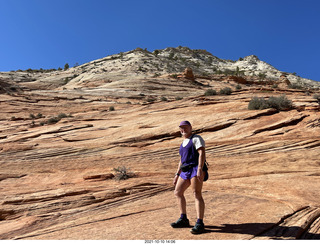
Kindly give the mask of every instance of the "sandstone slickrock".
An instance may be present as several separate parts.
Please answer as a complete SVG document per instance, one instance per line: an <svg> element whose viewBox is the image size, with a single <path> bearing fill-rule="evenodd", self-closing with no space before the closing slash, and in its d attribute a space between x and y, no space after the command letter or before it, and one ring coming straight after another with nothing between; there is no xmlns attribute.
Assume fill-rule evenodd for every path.
<svg viewBox="0 0 320 244"><path fill-rule="evenodd" d="M81 83L85 76L62 86L54 83L48 87L33 85L33 89L0 94L0 239L34 240L61 239L92 239L131 240L152 239L171 240L188 239L193 240L244 239L320 239L319 170L320 160L320 135L319 110L302 108L319 108L319 103L311 96L320 91L310 89L306 91L253 84L236 90L237 82L233 80L199 78L198 73L194 72L197 83L188 83L165 74L155 77L147 76L129 76L125 80L114 79L111 83L88 78L81 88ZM203 235L194 236L186 229L179 230L170 228L169 223L175 221L179 213L173 190L172 180L179 160L178 149L181 139L178 129L179 122L186 119L192 123L194 131L205 139L210 178L204 185L203 195L206 203L205 219L206 231ZM293 109L286 111L278 111L274 109L258 110L248 110L248 104L253 96L264 97L284 95L293 102ZM120 182L114 179L114 168L124 166L135 175L126 180ZM186 192L188 215L192 225L196 219L192 190ZM204 96L205 89L233 88L231 95ZM63 113L69 115L51 124L47 121ZM159 58L167 53L176 51L171 49L158 53ZM186 54L196 56L192 50L183 49ZM258 62L257 58L251 57L244 62ZM155 55L138 51L142 55ZM88 68L94 63L81 66ZM204 51L197 55L207 55Z"/></svg>

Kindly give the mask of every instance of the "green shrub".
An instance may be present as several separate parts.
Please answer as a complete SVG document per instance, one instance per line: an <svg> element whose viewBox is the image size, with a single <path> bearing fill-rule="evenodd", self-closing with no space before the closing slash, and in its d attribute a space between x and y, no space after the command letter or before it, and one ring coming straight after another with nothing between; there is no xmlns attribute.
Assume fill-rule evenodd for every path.
<svg viewBox="0 0 320 244"><path fill-rule="evenodd" d="M174 53L172 52L170 53L168 58L171 60L174 58Z"/></svg>
<svg viewBox="0 0 320 244"><path fill-rule="evenodd" d="M258 75L261 81L262 80L266 78L266 74L264 73L259 73Z"/></svg>
<svg viewBox="0 0 320 244"><path fill-rule="evenodd" d="M72 78L67 77L63 80L62 85L66 85L71 79Z"/></svg>
<svg viewBox="0 0 320 244"><path fill-rule="evenodd" d="M32 120L32 123L30 125L31 128L35 127L36 125L34 120Z"/></svg>
<svg viewBox="0 0 320 244"><path fill-rule="evenodd" d="M33 114L31 114L29 115L30 119L39 119L45 117L40 113L39 112L36 116Z"/></svg>
<svg viewBox="0 0 320 244"><path fill-rule="evenodd" d="M178 78L178 74L170 74L169 77L177 79L175 78Z"/></svg>
<svg viewBox="0 0 320 244"><path fill-rule="evenodd" d="M263 99L265 98L253 97L251 100L248 105L248 109L251 110L260 110L270 108L274 108L278 110L287 110L292 108L292 101L288 99L287 99L285 95L281 95L283 96L275 97L271 97L267 100Z"/></svg>
<svg viewBox="0 0 320 244"><path fill-rule="evenodd" d="M153 54L157 57L160 52L159 50L154 50Z"/></svg>
<svg viewBox="0 0 320 244"><path fill-rule="evenodd" d="M316 99L319 104L320 104L320 94L315 94L314 93L313 98Z"/></svg>
<svg viewBox="0 0 320 244"><path fill-rule="evenodd" d="M52 117L54 118L50 118L47 122L47 124L54 124L60 121L61 120L57 117Z"/></svg>
<svg viewBox="0 0 320 244"><path fill-rule="evenodd" d="M305 88L301 85L296 83L292 83L287 86L291 89L303 89Z"/></svg>
<svg viewBox="0 0 320 244"><path fill-rule="evenodd" d="M284 110L291 109L292 107L292 101L288 99L287 99L285 95L281 95L283 96L275 97L270 97L267 102L271 108L274 108L278 110Z"/></svg>
<svg viewBox="0 0 320 244"><path fill-rule="evenodd" d="M115 111L115 110L114 106L110 106L109 109L109 111Z"/></svg>
<svg viewBox="0 0 320 244"><path fill-rule="evenodd" d="M69 64L67 62L64 67L64 70L68 70L69 68Z"/></svg>
<svg viewBox="0 0 320 244"><path fill-rule="evenodd" d="M204 95L207 96L212 96L217 94L217 92L216 91L212 89L209 89L205 91Z"/></svg>
<svg viewBox="0 0 320 244"><path fill-rule="evenodd" d="M148 97L150 98L147 98L147 102L151 103L156 101L156 99L152 97Z"/></svg>
<svg viewBox="0 0 320 244"><path fill-rule="evenodd" d="M226 87L222 89L221 88L219 94L222 95L230 95L232 92L231 88L227 87Z"/></svg>
<svg viewBox="0 0 320 244"><path fill-rule="evenodd" d="M248 109L251 110L260 110L269 108L269 107L266 100L264 98L254 97L250 100L250 101L248 105Z"/></svg>
<svg viewBox="0 0 320 244"><path fill-rule="evenodd" d="M48 119L46 123L49 124L54 124L58 122L62 119L65 118L72 117L71 114L67 115L65 113L62 113L58 114L58 116L50 118L51 119ZM40 114L38 114L38 116L43 116Z"/></svg>
<svg viewBox="0 0 320 244"><path fill-rule="evenodd" d="M168 101L168 99L166 97L162 96L161 99L161 101Z"/></svg>
<svg viewBox="0 0 320 244"><path fill-rule="evenodd" d="M240 84L237 84L236 86L236 90L241 90L242 88Z"/></svg>
<svg viewBox="0 0 320 244"><path fill-rule="evenodd" d="M59 119L65 118L69 117L64 113L60 113L58 116Z"/></svg>

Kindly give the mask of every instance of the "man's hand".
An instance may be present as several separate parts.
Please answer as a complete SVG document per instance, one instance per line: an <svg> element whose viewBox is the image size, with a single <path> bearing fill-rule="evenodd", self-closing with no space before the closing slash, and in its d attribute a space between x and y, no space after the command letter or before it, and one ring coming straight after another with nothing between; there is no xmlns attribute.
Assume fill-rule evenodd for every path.
<svg viewBox="0 0 320 244"><path fill-rule="evenodd" d="M198 167L197 174L197 178L200 182L203 178L203 170L202 169Z"/></svg>

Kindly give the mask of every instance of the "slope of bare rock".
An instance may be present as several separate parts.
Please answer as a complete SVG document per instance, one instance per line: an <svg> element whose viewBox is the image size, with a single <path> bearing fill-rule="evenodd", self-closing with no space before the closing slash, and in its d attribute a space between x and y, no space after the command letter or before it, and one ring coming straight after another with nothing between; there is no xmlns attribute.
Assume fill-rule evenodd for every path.
<svg viewBox="0 0 320 244"><path fill-rule="evenodd" d="M195 78L203 85L189 83L165 75L152 78L134 77L110 82L78 76L63 89L42 90L37 89L14 94L0 94L0 205L0 240L92 239L103 240L177 239L204 240L293 239L320 239L319 200L320 154L319 111L300 108L316 105L308 94L293 90L270 89L263 92L257 85L242 89L229 95L203 96L207 87L222 88L233 83ZM206 233L197 236L190 234L189 229L172 229L169 224L178 218L179 212L173 189L172 181L179 161L178 149L182 140L178 128L179 121L188 119L193 124L193 130L205 139L207 160L209 164L209 180L204 183L203 195L206 203L205 221ZM266 110L248 110L248 104L253 96L267 97L285 94L294 103L294 108L288 111ZM192 190L188 189L186 193L188 215L192 225L196 220ZM124 165L131 177L127 180L117 181L114 169ZM46 123L50 119L62 113L68 115L53 123ZM81 88L81 81L87 85Z"/></svg>
<svg viewBox="0 0 320 244"><path fill-rule="evenodd" d="M303 85L310 88L319 88L319 82L303 78L293 74L280 71L271 65L261 60L256 55L251 55L235 61L221 59L204 50L195 49L193 50L187 47L182 47L172 48L173 47L151 52L139 48L127 52L116 54L99 59L65 70L33 70L4 72L0 72L0 79L5 80L11 80L17 83L25 89L33 90L42 89L46 89L50 90L55 89L94 88L107 86L116 84L117 89L122 83L129 83L136 79L140 79L163 77L170 75L176 77L185 77L182 73L186 68L191 69L196 79L195 82L199 79L213 80L229 82L235 82L246 85L275 84L280 88L286 89L289 84L294 84ZM263 73L267 79L262 81L260 77L256 76L257 73Z"/></svg>
<svg viewBox="0 0 320 244"><path fill-rule="evenodd" d="M320 209L313 207L307 206L301 209L288 216L284 216L279 223L274 226L268 230L264 231L253 239L277 239L281 236L281 239L297 239L301 238L306 239L306 238L311 239L319 239L319 233L318 231L319 227L316 227L314 231L313 227L314 227L313 222L319 222L320 214Z"/></svg>

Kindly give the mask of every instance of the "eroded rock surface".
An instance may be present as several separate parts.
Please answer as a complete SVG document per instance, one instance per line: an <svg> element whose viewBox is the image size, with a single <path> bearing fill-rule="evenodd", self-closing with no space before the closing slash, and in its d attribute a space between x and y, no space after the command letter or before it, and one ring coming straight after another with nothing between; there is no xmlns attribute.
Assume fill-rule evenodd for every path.
<svg viewBox="0 0 320 244"><path fill-rule="evenodd" d="M91 88L73 89L71 82L69 88L25 91L14 94L0 94L0 239L195 239L320 239L319 225L320 217L319 195L320 159L319 105L312 95L297 90L264 88L252 85L236 91L236 82L197 79L197 83L187 83L181 80L165 76L156 78L137 78L127 82ZM190 234L189 229L172 229L169 224L178 218L179 212L173 190L172 180L179 161L178 149L181 142L178 126L179 122L186 119L192 123L194 131L205 139L210 178L204 185L206 233L196 236ZM287 112L270 109L253 111L248 109L248 103L253 96L279 96L285 94L295 107ZM124 165L135 175L124 182L115 180L113 169ZM205 90L211 87L217 89L229 86L234 90L231 95L203 96ZM192 225L196 218L192 193L190 189L186 193L188 215ZM47 122L53 118L60 118L56 121Z"/></svg>

